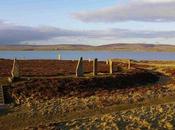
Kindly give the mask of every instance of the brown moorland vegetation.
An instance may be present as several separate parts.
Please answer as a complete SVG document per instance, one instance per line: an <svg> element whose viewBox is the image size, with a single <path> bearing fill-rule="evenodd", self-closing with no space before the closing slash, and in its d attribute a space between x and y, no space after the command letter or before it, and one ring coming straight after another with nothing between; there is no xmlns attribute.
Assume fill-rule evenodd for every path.
<svg viewBox="0 0 175 130"><path fill-rule="evenodd" d="M174 67L168 65L173 65L173 63L165 63L156 61L148 62L138 62L141 63L149 63L147 64L132 64L132 70L126 70L127 65L122 63L115 63L116 72L112 75L107 74L109 70L109 66L104 62L99 62L99 72L103 73L95 77L90 74L92 71L92 62L84 61L86 76L77 79L74 75L76 70L72 71L76 66L77 61L39 60L18 60L21 68L20 72L22 77L12 82L11 86L5 88L9 95L8 96L13 98L13 102L7 112L0 115L0 124L0 129L5 130L12 129L17 130L24 129L28 130L33 129L53 130L62 129L100 129L104 128L109 129L113 128L118 129L134 129L138 128L143 129L170 129L174 127L174 115L173 111L174 105L164 103L174 102L175 94ZM12 65L12 60L0 60L1 64L1 76L9 76ZM66 68L64 63L68 63L73 64Z"/></svg>
<svg viewBox="0 0 175 130"><path fill-rule="evenodd" d="M158 80L159 82L159 77L158 73L154 73L147 71L135 71L133 72L129 72L129 73L113 75L114 76L84 78L70 78L40 79L30 79L26 81L15 83L10 87L12 92L12 95L17 99L24 102L28 98L32 96L33 99L38 100L57 98L66 97L88 97L96 94L97 90L100 94L100 92L107 91L113 91L117 89L136 88L134 87L144 86L144 85L156 83Z"/></svg>
<svg viewBox="0 0 175 130"><path fill-rule="evenodd" d="M20 75L23 76L38 76L42 77L47 76L64 76L75 75L76 68L78 61L68 60L18 60L20 68ZM11 75L11 72L13 61L11 60L0 59L0 77L9 76ZM109 73L109 65L105 64L107 63L103 61L99 61L98 64L98 70L96 70L100 73ZM93 62L91 61L83 61L84 67L84 72L87 73L92 73L93 67ZM118 66L122 66L125 67L128 65L121 63L114 63L114 68L118 68ZM117 69L113 71L118 71Z"/></svg>

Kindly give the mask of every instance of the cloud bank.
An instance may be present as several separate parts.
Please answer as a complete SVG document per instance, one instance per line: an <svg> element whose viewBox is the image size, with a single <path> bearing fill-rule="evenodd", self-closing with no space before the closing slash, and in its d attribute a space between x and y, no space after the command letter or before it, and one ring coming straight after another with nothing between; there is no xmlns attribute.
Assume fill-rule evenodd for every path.
<svg viewBox="0 0 175 130"><path fill-rule="evenodd" d="M74 35L75 33L71 31L63 30L58 28L50 27L38 27L21 26L8 23L2 22L1 20L0 25L0 43L3 44L20 43L20 42L31 41L44 40L48 40L55 37L67 36Z"/></svg>
<svg viewBox="0 0 175 130"><path fill-rule="evenodd" d="M64 40L68 43L70 43L75 44L79 42L88 43L92 41L97 41L104 40L110 42L111 40L116 41L119 39L133 39L142 38L146 39L153 38L162 38L166 39L166 38L170 39L175 37L175 31L157 31L159 32L153 31L140 31L134 30L120 29L116 28L103 30L69 30L60 28L50 27L36 27L22 26L9 23L7 23L0 21L0 44L16 44L28 42L47 41L54 39L55 39L59 42L60 41L64 42Z"/></svg>
<svg viewBox="0 0 175 130"><path fill-rule="evenodd" d="M84 11L73 13L72 15L74 18L84 22L99 22L110 23L128 21L133 21L152 22L175 22L175 1L173 0L131 0L131 1L125 4L116 5L111 7L101 9L90 11Z"/></svg>

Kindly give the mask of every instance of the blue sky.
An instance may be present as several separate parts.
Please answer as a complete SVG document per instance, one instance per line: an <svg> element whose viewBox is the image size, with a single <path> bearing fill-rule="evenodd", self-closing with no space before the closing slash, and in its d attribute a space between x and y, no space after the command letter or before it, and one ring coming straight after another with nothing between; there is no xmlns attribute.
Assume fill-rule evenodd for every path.
<svg viewBox="0 0 175 130"><path fill-rule="evenodd" d="M84 10L98 9L118 3L119 3L119 1L111 0L105 1L107 0L55 0L7 0L3 0L5 1L0 1L0 13L1 19L4 19L13 23L20 24L20 25L41 26L43 25L48 26L54 26L59 27L72 28L77 29L75 28L85 29L96 28L100 27L100 28L104 26L97 24L86 24L75 19L71 18L71 13L76 12L78 12Z"/></svg>
<svg viewBox="0 0 175 130"><path fill-rule="evenodd" d="M96 45L112 43L118 43L122 42L129 43L150 43L171 44L175 44L175 4L174 0L103 0L0 0L0 44L87 44Z"/></svg>

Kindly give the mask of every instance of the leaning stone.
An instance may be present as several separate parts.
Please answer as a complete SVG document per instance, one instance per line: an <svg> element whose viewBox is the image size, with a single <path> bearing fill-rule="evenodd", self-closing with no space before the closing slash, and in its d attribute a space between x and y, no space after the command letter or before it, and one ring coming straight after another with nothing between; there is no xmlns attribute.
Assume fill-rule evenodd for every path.
<svg viewBox="0 0 175 130"><path fill-rule="evenodd" d="M14 59L13 63L12 72L11 70L12 79L15 78L19 78L20 77L19 68L19 64L17 60L15 59Z"/></svg>
<svg viewBox="0 0 175 130"><path fill-rule="evenodd" d="M78 62L76 69L76 76L79 77L83 76L84 75L83 64L83 58L81 57Z"/></svg>

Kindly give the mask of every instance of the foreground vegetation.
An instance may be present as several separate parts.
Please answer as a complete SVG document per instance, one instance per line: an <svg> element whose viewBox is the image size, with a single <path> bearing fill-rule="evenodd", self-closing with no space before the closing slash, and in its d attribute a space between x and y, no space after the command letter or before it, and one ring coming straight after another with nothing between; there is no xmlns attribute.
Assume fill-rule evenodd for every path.
<svg viewBox="0 0 175 130"><path fill-rule="evenodd" d="M26 80L20 80L15 82L8 91L11 92L14 101L6 111L0 112L0 130L58 130L62 129L64 130L73 129L71 130L80 129L117 129L121 130L125 129L131 130L140 129L144 130L149 129L173 129L175 126L175 110L174 112L175 104L175 92L174 67L165 67L155 65L157 66L147 66L147 69L152 70L142 74L144 75L138 75L139 70L134 73L130 71L127 73L118 73L118 78L112 77L97 77L97 79L93 78L71 79L69 78L64 81L63 79L42 79L30 78ZM152 73L153 69L162 73Z"/></svg>
<svg viewBox="0 0 175 130"><path fill-rule="evenodd" d="M117 130L146 130L150 129L155 130L170 130L174 129L175 125L175 118L174 120L175 114L175 110L174 112L175 107L175 103L172 103L168 104L156 105L150 106L137 108L124 111L116 112L110 114L106 114L98 116L93 116L89 118L85 118L67 121L68 122L52 123L47 126L41 125L40 125L36 128L44 128L45 130L50 129L56 130L61 129L73 129L71 130L80 129L89 129L94 130L92 129ZM33 127L31 127L27 129L31 129Z"/></svg>

